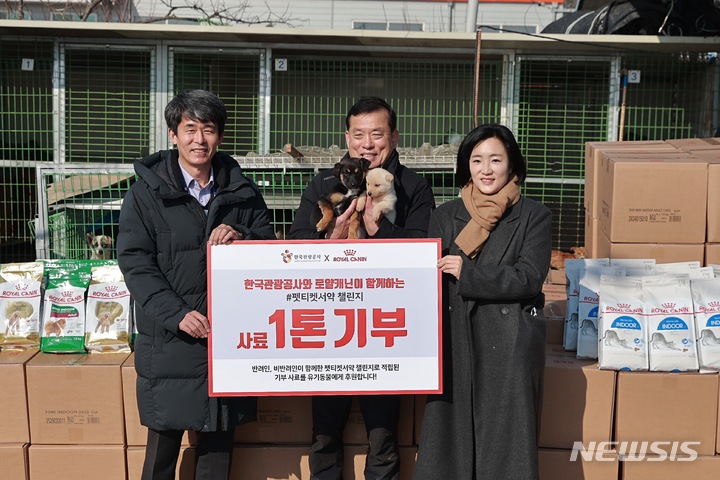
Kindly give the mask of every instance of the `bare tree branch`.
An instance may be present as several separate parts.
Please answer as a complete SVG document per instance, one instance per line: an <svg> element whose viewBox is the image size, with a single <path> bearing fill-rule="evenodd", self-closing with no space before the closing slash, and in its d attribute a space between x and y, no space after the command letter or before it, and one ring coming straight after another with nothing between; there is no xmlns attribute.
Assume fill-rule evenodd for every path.
<svg viewBox="0 0 720 480"><path fill-rule="evenodd" d="M233 0L149 0L157 11L165 11L159 16L153 16L146 18L134 18L133 9L141 0L67 0L63 3L41 0L42 4L51 12L77 15L80 21L88 21L92 13L98 13L98 21L134 22L150 24L171 20L214 25L281 25L294 26L304 20L291 18L288 5L281 14L275 14L265 1L266 12L259 14L248 14L250 0L243 0L232 6L227 5ZM5 0L7 12L19 10L18 18L23 18L24 0Z"/></svg>

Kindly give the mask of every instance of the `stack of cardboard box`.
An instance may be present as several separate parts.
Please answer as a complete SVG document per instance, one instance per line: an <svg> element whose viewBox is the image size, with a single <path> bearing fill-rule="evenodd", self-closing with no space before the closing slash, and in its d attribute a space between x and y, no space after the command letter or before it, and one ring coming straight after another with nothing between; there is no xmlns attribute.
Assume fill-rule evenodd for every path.
<svg viewBox="0 0 720 480"><path fill-rule="evenodd" d="M585 246L589 257L632 258L655 258L658 263L664 263L696 260L705 263L717 263L720 238L719 216L720 212L720 138L658 141L619 142L590 142L586 143L585 168L585 207L586 211Z"/></svg>
<svg viewBox="0 0 720 480"><path fill-rule="evenodd" d="M134 354L77 354L59 355L34 352L0 351L0 478L16 480L102 479L135 480L140 478L148 430L140 424L136 400L136 373L134 367ZM261 397L258 403L258 422L237 427L232 477L247 480L286 479L291 480L310 479L308 456L311 439L311 398L306 397ZM363 420L355 401L345 432L345 479L364 478L366 436ZM402 398L398 437L403 465L401 480L411 480L417 450L413 435L414 421L414 397L406 394ZM177 472L177 479L193 480L194 471L196 436L188 433L183 437Z"/></svg>
<svg viewBox="0 0 720 480"><path fill-rule="evenodd" d="M0 352L0 478L17 479L26 479L27 460L30 441L25 374L25 365L36 352L8 352Z"/></svg>
<svg viewBox="0 0 720 480"><path fill-rule="evenodd" d="M549 344L547 350L539 452L541 480L637 480L647 478L688 478L706 480L720 478L719 374L600 371L595 362L575 359L573 352L564 352L561 346ZM61 355L3 351L0 356L0 478L34 480L70 478L134 480L140 477L145 448L146 429L140 425L135 398L135 375L133 354L87 355ZM259 399L258 422L237 428L232 477L247 480L309 480L308 456L311 432L310 397L263 397ZM398 439L403 463L401 480L412 478L424 411L425 395L403 396ZM363 479L366 442L362 418L355 403L346 430L346 479ZM195 436L185 435L178 464L177 479L193 480ZM644 459L632 461L622 457L622 442L663 442L654 447L646 445ZM698 455L694 461L684 461L690 449ZM557 333L547 338L557 342Z"/></svg>
<svg viewBox="0 0 720 480"><path fill-rule="evenodd" d="M540 480L602 480L679 479L708 480L720 478L720 425L718 420L720 400L718 374L611 371L598 369L597 362L575 359L575 352L565 352L560 345L548 345L547 351L539 444Z"/></svg>

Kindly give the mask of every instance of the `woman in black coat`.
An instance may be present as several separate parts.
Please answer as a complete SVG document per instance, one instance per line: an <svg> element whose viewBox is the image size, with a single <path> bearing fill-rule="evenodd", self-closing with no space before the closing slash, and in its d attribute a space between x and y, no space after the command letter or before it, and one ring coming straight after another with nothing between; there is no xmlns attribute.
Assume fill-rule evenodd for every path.
<svg viewBox="0 0 720 480"><path fill-rule="evenodd" d="M441 205L432 213L428 237L442 239L442 259L437 263L443 274L443 394L429 396L423 422L414 480L463 479L538 479L537 438L544 356L545 326L543 315L544 298L541 288L549 268L551 253L551 213L544 205L520 195L519 189L526 176L525 160L511 131L504 126L491 124L478 127L467 135L459 148L457 160L457 183L462 189L460 198Z"/></svg>

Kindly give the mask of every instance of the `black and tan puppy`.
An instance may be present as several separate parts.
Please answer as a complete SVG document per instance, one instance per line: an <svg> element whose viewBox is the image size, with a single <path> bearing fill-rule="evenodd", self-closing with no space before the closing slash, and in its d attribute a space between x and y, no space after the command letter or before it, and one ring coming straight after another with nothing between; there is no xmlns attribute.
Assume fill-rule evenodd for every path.
<svg viewBox="0 0 720 480"><path fill-rule="evenodd" d="M333 168L333 175L338 179L338 183L334 186L331 192L320 197L316 214L311 220L319 233L325 231L329 226L334 218L345 212L353 200L365 190L366 185L365 178L370 166L370 161L363 158L350 158L342 158ZM356 213L351 220L351 226L348 238L357 238L360 220Z"/></svg>

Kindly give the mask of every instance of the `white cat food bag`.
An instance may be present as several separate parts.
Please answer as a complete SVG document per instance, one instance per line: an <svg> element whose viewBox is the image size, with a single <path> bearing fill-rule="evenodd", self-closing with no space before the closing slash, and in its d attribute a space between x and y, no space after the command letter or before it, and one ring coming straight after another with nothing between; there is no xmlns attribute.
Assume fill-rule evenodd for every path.
<svg viewBox="0 0 720 480"><path fill-rule="evenodd" d="M699 365L700 369L720 371L720 277L710 279L695 279L690 282L693 304Z"/></svg>
<svg viewBox="0 0 720 480"><path fill-rule="evenodd" d="M44 272L43 262L29 262L25 263L13 263L3 264L0 268L0 317L3 321L0 332L0 347L4 350L14 350L35 349L39 347L40 341L39 331L42 295L41 290Z"/></svg>
<svg viewBox="0 0 720 480"><path fill-rule="evenodd" d="M687 371L698 370L699 365L696 348L692 297L689 280L686 276L666 276L642 277L643 298L645 303L645 312L648 324L649 370L654 371Z"/></svg>
<svg viewBox="0 0 720 480"><path fill-rule="evenodd" d="M696 275L701 268L701 263L698 261L688 261L684 262L661 263L655 265L656 275L671 274L686 274L691 275Z"/></svg>
<svg viewBox="0 0 720 480"><path fill-rule="evenodd" d="M656 274L656 260L652 258L646 259L610 259L610 266L617 266L625 268L626 276L647 276Z"/></svg>
<svg viewBox="0 0 720 480"><path fill-rule="evenodd" d="M95 266L91 270L92 274L90 284L88 288L86 306L85 347L89 353L107 352L130 353L129 327L130 305L130 295L118 265Z"/></svg>
<svg viewBox="0 0 720 480"><path fill-rule="evenodd" d="M625 268L608 266L606 267L586 267L583 272L580 279L579 286L578 327L577 354L577 358L598 359L598 329L599 297L601 275L608 275L625 276Z"/></svg>
<svg viewBox="0 0 720 480"><path fill-rule="evenodd" d="M565 261L566 277L566 288L567 298L563 342L563 348L567 351L577 351L578 325L579 295L579 284L580 278L586 266L609 266L609 258L602 258L600 259L568 259Z"/></svg>
<svg viewBox="0 0 720 480"><path fill-rule="evenodd" d="M716 277L715 273L712 267L706 266L708 267L703 267L698 270L694 270L693 273L689 274L689 277L691 280L696 279L711 279Z"/></svg>
<svg viewBox="0 0 720 480"><path fill-rule="evenodd" d="M642 280L638 277L628 276L602 275L599 297L599 304L600 316L598 329L599 333L598 354L599 365L600 369L643 371L648 370L649 366L647 342L647 326L644 314L644 303L642 297Z"/></svg>

